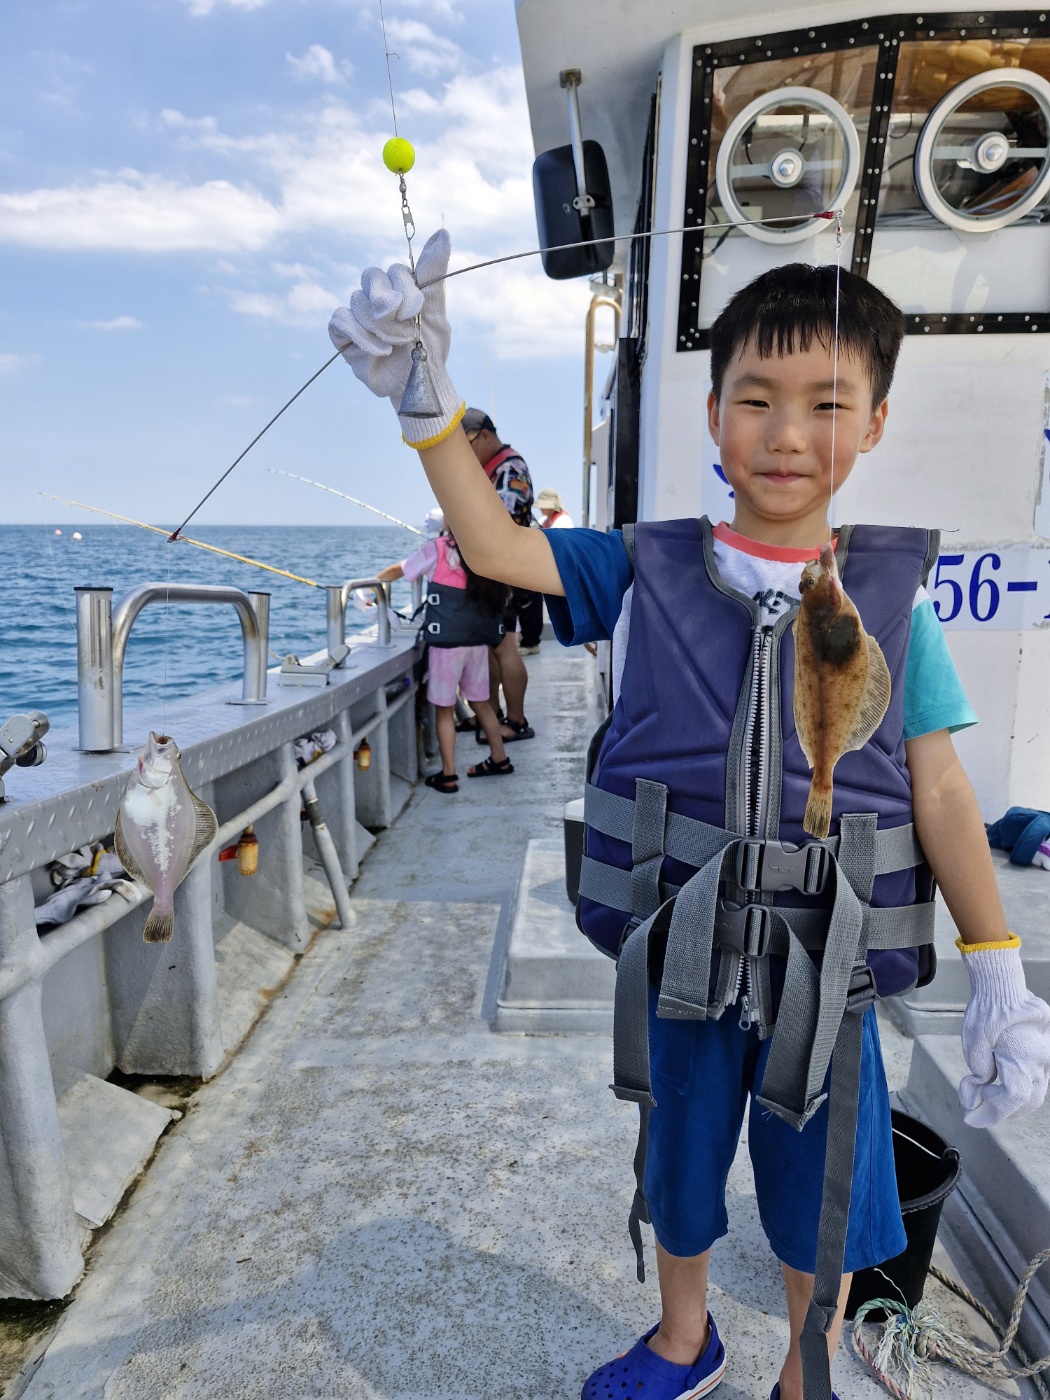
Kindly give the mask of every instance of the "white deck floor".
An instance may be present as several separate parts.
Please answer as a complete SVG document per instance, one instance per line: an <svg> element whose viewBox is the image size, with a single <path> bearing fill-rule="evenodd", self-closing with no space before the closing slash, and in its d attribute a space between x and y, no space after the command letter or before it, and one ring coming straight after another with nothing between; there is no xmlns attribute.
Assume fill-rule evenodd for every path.
<svg viewBox="0 0 1050 1400"><path fill-rule="evenodd" d="M532 671L527 711L540 737L510 748L519 772L509 779L463 783L455 798L421 790L369 857L353 894L354 928L322 934L229 1068L197 1095L121 1214L95 1246L88 1273L24 1392L31 1400L216 1400L220 1397L351 1397L355 1400L538 1400L574 1397L589 1370L626 1346L657 1317L656 1275L639 1287L626 1228L636 1115L608 1092L610 1048L605 1036L493 1034L480 1016L494 935L529 838L558 835L561 804L581 791L583 751L596 714L589 658L546 644ZM730 1178L731 1235L715 1249L711 1306L730 1355L724 1400L766 1400L787 1334L777 1267L761 1235L745 1152ZM843 1400L885 1394L843 1348L836 1363L836 1389ZM949 1372L946 1393L959 1398L988 1392ZM458 771L484 751L463 737Z"/></svg>

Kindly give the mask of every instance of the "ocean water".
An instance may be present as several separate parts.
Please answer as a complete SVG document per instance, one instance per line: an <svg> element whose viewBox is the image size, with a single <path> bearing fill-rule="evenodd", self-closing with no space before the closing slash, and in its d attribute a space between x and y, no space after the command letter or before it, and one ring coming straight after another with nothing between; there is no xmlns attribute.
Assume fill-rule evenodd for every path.
<svg viewBox="0 0 1050 1400"><path fill-rule="evenodd" d="M88 523L79 525L0 525L0 723L26 707L44 710L54 727L76 722L76 639L74 586L112 586L115 602L131 587L146 582L191 582L271 591L270 650L279 657L290 651L303 657L325 646L326 621L324 592L186 544L168 545L164 538L133 526ZM146 607L133 626L125 657L124 696L125 706L176 699L242 675L242 645L239 619L231 607L171 604ZM371 575L381 566L403 558L421 543L419 537L395 526L194 526L190 531L194 538L328 584ZM347 613L347 639L370 625L352 604ZM393 588L394 607L408 611L410 587L399 581Z"/></svg>

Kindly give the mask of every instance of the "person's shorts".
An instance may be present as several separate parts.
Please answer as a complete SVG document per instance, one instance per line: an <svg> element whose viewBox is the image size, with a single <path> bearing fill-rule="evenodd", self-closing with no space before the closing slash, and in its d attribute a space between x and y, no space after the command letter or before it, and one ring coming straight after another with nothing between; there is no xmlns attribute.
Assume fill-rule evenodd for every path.
<svg viewBox="0 0 1050 1400"><path fill-rule="evenodd" d="M503 619L505 635L517 631L520 617L523 635L528 629L527 621L533 617L537 609L542 610L542 593L515 588L511 592L509 600L503 612ZM539 626L542 630L542 611L538 615Z"/></svg>
<svg viewBox="0 0 1050 1400"><path fill-rule="evenodd" d="M700 1255L729 1230L724 1195L750 1094L759 1092L772 1038L760 1041L754 1028L741 1030L736 1007L729 1007L718 1021L669 1020L655 1016L656 993L650 988L650 1044L652 1087L657 1106L651 1111L644 1185L656 1236L669 1254L681 1257ZM826 1101L800 1133L750 1098L748 1142L761 1225L777 1258L794 1270L814 1272L828 1117ZM851 1272L884 1262L902 1252L906 1243L895 1178L889 1101L874 1009L868 1009L864 1019L859 1118L844 1271Z"/></svg>
<svg viewBox="0 0 1050 1400"><path fill-rule="evenodd" d="M472 702L489 700L490 692L489 663L489 648L484 645L465 647L443 648L432 647L428 649L428 669L427 700L434 705L446 707L455 705L458 688L464 699Z"/></svg>

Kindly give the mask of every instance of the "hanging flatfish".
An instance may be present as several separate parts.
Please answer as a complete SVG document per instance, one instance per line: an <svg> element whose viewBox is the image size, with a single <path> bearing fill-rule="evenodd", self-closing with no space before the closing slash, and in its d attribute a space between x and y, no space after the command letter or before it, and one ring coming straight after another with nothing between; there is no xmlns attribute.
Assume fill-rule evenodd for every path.
<svg viewBox="0 0 1050 1400"><path fill-rule="evenodd" d="M856 608L842 587L831 544L822 549L818 560L806 563L800 581L801 607L793 626L795 661L793 708L797 736L813 774L803 827L811 835L822 840L828 835L832 808L834 766L845 752L861 749L879 727L889 705L891 687L889 671L877 641L865 632Z"/></svg>
<svg viewBox="0 0 1050 1400"><path fill-rule="evenodd" d="M173 935L173 894L203 849L210 844L217 832L217 819L211 808L190 790L179 764L179 752L172 738L151 732L122 798L115 827L115 850L127 874L153 891L154 905L145 925L143 937L146 942L167 942Z"/></svg>

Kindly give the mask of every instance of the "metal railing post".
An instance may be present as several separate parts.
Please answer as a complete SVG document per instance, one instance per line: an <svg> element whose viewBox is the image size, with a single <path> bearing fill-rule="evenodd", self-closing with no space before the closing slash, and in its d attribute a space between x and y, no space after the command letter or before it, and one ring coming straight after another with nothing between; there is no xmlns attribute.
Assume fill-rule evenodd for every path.
<svg viewBox="0 0 1050 1400"><path fill-rule="evenodd" d="M77 656L79 747L88 752L108 752L115 746L115 688L112 625L112 587L76 587Z"/></svg>
<svg viewBox="0 0 1050 1400"><path fill-rule="evenodd" d="M269 647L269 627L271 595L269 591L249 591L248 596L255 614L259 637L258 647L256 655L257 672L254 685L254 694L260 700L265 700L267 691L267 667Z"/></svg>
<svg viewBox="0 0 1050 1400"><path fill-rule="evenodd" d="M387 647L391 645L390 604L390 583L373 578L349 580L342 585L340 596L344 628L345 626L345 614L351 594L358 589L368 589L372 592L378 612L377 625L377 642L379 646ZM329 598L329 639L332 635L332 602Z"/></svg>
<svg viewBox="0 0 1050 1400"><path fill-rule="evenodd" d="M339 657L345 657L345 624L346 602L344 598L343 585L326 585L327 635L327 648L329 657L335 660Z"/></svg>
<svg viewBox="0 0 1050 1400"><path fill-rule="evenodd" d="M111 749L123 745L123 670L126 647L134 622L144 608L155 603L198 603L231 605L237 611L241 626L244 654L242 698L228 703L250 705L265 704L266 667L267 653L263 630L268 634L269 595L255 594L255 598L265 600L261 619L251 597L241 589L225 586L153 582L137 586L123 596L112 610L112 670L113 716Z"/></svg>

